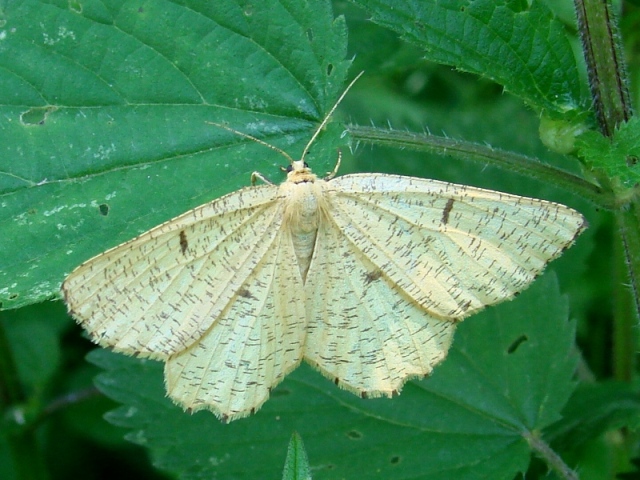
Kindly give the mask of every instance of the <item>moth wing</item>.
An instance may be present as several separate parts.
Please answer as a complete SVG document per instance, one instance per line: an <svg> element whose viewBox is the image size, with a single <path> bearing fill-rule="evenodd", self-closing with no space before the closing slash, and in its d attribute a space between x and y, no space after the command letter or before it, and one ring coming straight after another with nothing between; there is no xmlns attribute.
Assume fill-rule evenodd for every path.
<svg viewBox="0 0 640 480"><path fill-rule="evenodd" d="M71 314L85 329L96 343L120 352L159 359L164 359L186 348L203 335L219 317L267 253L280 229L281 219L280 208L276 200L277 186L265 185L242 189L189 211L83 263L68 276L62 286L62 292Z"/></svg>
<svg viewBox="0 0 640 480"><path fill-rule="evenodd" d="M314 254L305 284L308 321L305 360L339 385L363 397L389 396L398 391L409 378L429 374L435 365L445 358L453 338L455 322L441 320L430 315L377 267L360 249L349 240L337 226L328 219L320 224Z"/></svg>
<svg viewBox="0 0 640 480"><path fill-rule="evenodd" d="M283 229L274 240L260 262L243 283L241 288L222 313L219 318L201 338L186 350L170 357L165 366L165 376L167 391L170 397L184 408L192 410L209 409L226 421L246 416L254 412L268 399L270 390L301 362L306 332L306 322L302 278L295 257L289 229Z"/></svg>
<svg viewBox="0 0 640 480"><path fill-rule="evenodd" d="M586 226L585 220L578 212L559 204L472 187L430 180L391 175L362 174L339 177L329 182L328 194L330 198L332 220L353 245L390 280L431 314L443 318L463 318L480 310L484 307L510 298L528 286L544 268L547 263L560 255Z"/></svg>

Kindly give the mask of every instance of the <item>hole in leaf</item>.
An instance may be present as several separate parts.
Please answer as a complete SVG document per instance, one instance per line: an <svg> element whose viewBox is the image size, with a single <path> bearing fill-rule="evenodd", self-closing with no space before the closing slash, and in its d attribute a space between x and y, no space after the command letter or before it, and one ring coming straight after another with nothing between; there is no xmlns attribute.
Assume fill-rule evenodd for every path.
<svg viewBox="0 0 640 480"><path fill-rule="evenodd" d="M83 9L82 3L78 2L80 1L71 0L69 3L69 8L76 13L82 13Z"/></svg>
<svg viewBox="0 0 640 480"><path fill-rule="evenodd" d="M638 156L634 155L628 155L626 158L626 160L627 166L631 167L637 165L639 161Z"/></svg>
<svg viewBox="0 0 640 480"><path fill-rule="evenodd" d="M518 349L521 344L527 341L528 341L528 337L524 334L520 336L508 347L507 351L508 355L513 353Z"/></svg>
<svg viewBox="0 0 640 480"><path fill-rule="evenodd" d="M279 388L271 392L271 397L286 396L291 394L291 392L289 389L283 388Z"/></svg>
<svg viewBox="0 0 640 480"><path fill-rule="evenodd" d="M26 125L43 125L45 122L48 115L52 112L56 110L57 107L49 106L47 107L35 107L28 110L22 113L20 117L21 122Z"/></svg>
<svg viewBox="0 0 640 480"><path fill-rule="evenodd" d="M106 204L100 204L98 208L101 215L106 216L108 215L110 209L108 205Z"/></svg>

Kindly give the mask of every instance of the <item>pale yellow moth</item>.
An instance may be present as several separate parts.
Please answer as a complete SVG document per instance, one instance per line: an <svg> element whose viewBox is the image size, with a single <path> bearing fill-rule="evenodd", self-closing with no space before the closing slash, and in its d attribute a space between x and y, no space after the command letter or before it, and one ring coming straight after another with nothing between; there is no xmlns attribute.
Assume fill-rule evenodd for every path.
<svg viewBox="0 0 640 480"><path fill-rule="evenodd" d="M585 227L585 220L578 212L556 203L426 179L374 173L346 175L334 179L338 166L324 179L318 179L304 163L304 156L346 92L319 126L297 162L283 152L291 163L286 181L279 186L268 184L244 188L187 212L83 263L67 277L61 288L70 313L97 343L123 353L165 361L166 390L174 401L189 411L208 409L226 421L250 415L266 401L271 390L304 359L338 385L362 397L392 396L409 378L427 375L447 354L457 322L485 307L509 299L528 286L550 261L559 256Z"/></svg>

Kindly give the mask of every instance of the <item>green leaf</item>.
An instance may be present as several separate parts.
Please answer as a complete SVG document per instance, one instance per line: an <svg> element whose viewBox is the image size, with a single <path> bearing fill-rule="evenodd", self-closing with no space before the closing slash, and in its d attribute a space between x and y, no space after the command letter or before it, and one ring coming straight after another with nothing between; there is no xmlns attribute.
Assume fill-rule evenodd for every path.
<svg viewBox="0 0 640 480"><path fill-rule="evenodd" d="M12 457L12 452L10 440L4 432L0 432L0 476L5 480L19 480L19 472Z"/></svg>
<svg viewBox="0 0 640 480"><path fill-rule="evenodd" d="M562 114L581 109L583 104L577 66L570 43L562 23L554 17L543 2L517 2L501 0L450 0L435 2L408 0L351 0L371 14L371 20L394 31L404 39L421 47L427 59L435 62L454 66L458 69L489 78L537 109L543 109Z"/></svg>
<svg viewBox="0 0 640 480"><path fill-rule="evenodd" d="M294 432L291 437L287 453L283 475L283 480L310 480L311 478L310 468L308 458L303 444L302 439L298 433Z"/></svg>
<svg viewBox="0 0 640 480"><path fill-rule="evenodd" d="M0 308L14 308L55 296L65 273L84 260L195 206L247 185L252 171L258 170L275 181L281 179L279 167L288 161L272 151L207 123L216 121L264 139L297 157L319 122L342 91L349 62L345 61L346 31L343 18L334 19L327 1L269 0L241 6L236 1L138 2L118 0L76 3L27 0L6 6L0 53L3 70L0 92L0 146L0 224L4 225L0 249ZM344 144L337 128L327 131L314 147L308 161L320 173L332 169L338 144Z"/></svg>
<svg viewBox="0 0 640 480"><path fill-rule="evenodd" d="M628 122L621 125L619 129L615 131L613 138L607 138L595 131L586 132L577 139L578 153L590 168L604 172L608 179L612 179L618 188L631 189L640 183L640 119L634 117Z"/></svg>
<svg viewBox="0 0 640 480"><path fill-rule="evenodd" d="M49 304L39 304L26 309L4 313L2 317L3 325L17 371L21 386L30 398L39 398L58 371L61 366L61 355L60 340L63 331L72 324L62 305L56 304L53 309Z"/></svg>
<svg viewBox="0 0 640 480"><path fill-rule="evenodd" d="M624 427L635 430L640 426L640 385L623 384L624 383L610 382L579 385L562 412L563 419L548 428L546 433L552 441L554 446L562 450L579 449L587 442L606 432Z"/></svg>
<svg viewBox="0 0 640 480"><path fill-rule="evenodd" d="M164 396L161 363L125 357L103 350L95 350L89 356L90 360L107 370L97 378L98 388L124 405L107 416L109 420L130 430L126 438L150 449L155 465L184 479L213 477L232 478L241 474L248 478L273 478L280 475L281 460L293 430L304 436L314 478L347 478L512 479L516 473L526 471L530 453L522 432L541 430L556 421L574 387L572 377L576 362L574 350L574 323L567 321L567 302L559 295L554 274L544 276L516 300L488 310L463 322L458 331L448 359L426 380L408 383L398 398L364 400L340 389L306 366L300 367L272 392L272 396L256 415L223 425L210 412L184 413Z"/></svg>

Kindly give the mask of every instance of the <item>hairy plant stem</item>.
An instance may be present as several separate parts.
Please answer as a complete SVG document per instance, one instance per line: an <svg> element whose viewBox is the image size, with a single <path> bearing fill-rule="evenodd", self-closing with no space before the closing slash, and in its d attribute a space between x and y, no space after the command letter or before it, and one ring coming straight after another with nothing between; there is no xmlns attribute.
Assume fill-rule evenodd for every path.
<svg viewBox="0 0 640 480"><path fill-rule="evenodd" d="M347 125L348 131L354 140L415 150L444 155L452 155L458 158L477 161L497 166L542 181L551 183L585 198L604 209L612 209L616 207L613 197L605 195L600 187L568 172L543 163L536 159L519 154L496 149L488 146L439 136L353 125Z"/></svg>
<svg viewBox="0 0 640 480"><path fill-rule="evenodd" d="M563 461L561 457L552 450L543 440L533 433L527 431L522 434L529 444L531 450L535 452L539 457L543 459L550 468L557 473L560 478L567 480L578 480L579 478L577 474Z"/></svg>
<svg viewBox="0 0 640 480"><path fill-rule="evenodd" d="M636 366L636 349L638 337L637 328L640 309L640 285L638 285L638 277L640 273L640 199L636 199L627 208L616 211L616 220L620 235L618 246L616 272L615 278L619 280L619 288L615 291L614 300L613 364L614 375L617 380L630 382L635 378Z"/></svg>
<svg viewBox="0 0 640 480"><path fill-rule="evenodd" d="M617 28L612 16L610 1L596 0L575 0L578 23L596 116L601 133L610 139L620 124L629 120L632 114L620 39ZM634 377L635 353L629 342L636 338L635 329L640 317L640 301L638 287L640 272L640 202L637 198L618 209L615 215L626 272L619 268L615 270L618 289L614 298L614 341L613 346L614 372L617 379L630 381ZM611 184L611 179L602 179L601 185Z"/></svg>
<svg viewBox="0 0 640 480"><path fill-rule="evenodd" d="M610 0L574 0L575 2L579 30L588 71L588 76L596 117L601 133L610 138L618 126L631 118L631 106L618 30L612 16Z"/></svg>

